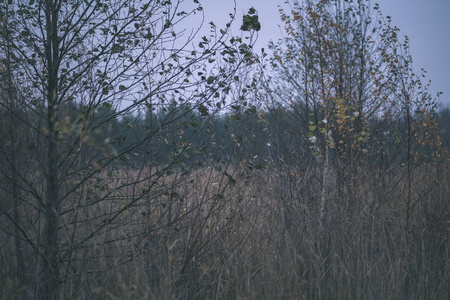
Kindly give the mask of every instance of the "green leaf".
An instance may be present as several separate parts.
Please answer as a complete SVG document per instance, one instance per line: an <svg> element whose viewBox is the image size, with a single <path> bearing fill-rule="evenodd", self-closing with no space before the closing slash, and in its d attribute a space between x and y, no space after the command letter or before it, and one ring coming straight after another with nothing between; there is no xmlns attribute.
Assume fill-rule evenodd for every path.
<svg viewBox="0 0 450 300"><path fill-rule="evenodd" d="M205 105L201 104L200 106L199 104L198 111L202 114L200 115L205 116L209 115L208 109Z"/></svg>
<svg viewBox="0 0 450 300"><path fill-rule="evenodd" d="M118 44L113 44L113 45L111 50L112 54L119 53L123 52L125 48L125 47L122 46Z"/></svg>
<svg viewBox="0 0 450 300"><path fill-rule="evenodd" d="M207 80L207 84L212 84L217 78L214 76L209 76Z"/></svg>
<svg viewBox="0 0 450 300"><path fill-rule="evenodd" d="M119 88L120 91L123 91L127 89L128 88L123 85L120 85Z"/></svg>

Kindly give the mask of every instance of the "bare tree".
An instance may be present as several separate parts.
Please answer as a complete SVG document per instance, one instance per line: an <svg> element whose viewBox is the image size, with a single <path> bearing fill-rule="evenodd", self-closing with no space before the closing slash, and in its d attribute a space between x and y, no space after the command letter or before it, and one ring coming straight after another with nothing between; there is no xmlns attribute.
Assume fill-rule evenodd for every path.
<svg viewBox="0 0 450 300"><path fill-rule="evenodd" d="M199 36L204 21L203 10L197 1L84 1L46 0L42 1L7 1L2 4L1 35L4 63L2 67L1 112L8 117L2 137L4 142L1 148L2 176L7 180L1 187L13 204L1 207L2 216L9 222L10 234L15 237L15 251L19 272L24 273L23 259L30 265L27 285L33 285L38 299L59 299L61 283L73 272L78 251L94 243L93 239L120 225L132 210L145 199L156 199L169 189L159 181L173 168L182 169L182 161L199 153L201 149L192 149L183 132L186 126L199 126L194 122L181 126L178 120L189 111L199 111L203 119L229 105L226 99L235 71L252 63L251 47L238 38L231 38L228 33L230 22L222 29L209 22L210 34ZM151 121L143 133L133 138L115 134L118 122L143 110L154 112L165 112L157 124ZM152 142L157 136L172 147L165 164L157 164L150 158L156 147ZM253 31L258 19L250 18L244 22L246 31ZM133 155L138 155L142 164L134 166L133 172L129 172ZM136 154L135 150L147 144L149 151ZM24 243L30 256L25 259L21 250ZM130 238L129 233L114 238ZM183 180L173 180L172 186ZM120 143L128 138L125 146ZM167 225L174 221L170 217Z"/></svg>

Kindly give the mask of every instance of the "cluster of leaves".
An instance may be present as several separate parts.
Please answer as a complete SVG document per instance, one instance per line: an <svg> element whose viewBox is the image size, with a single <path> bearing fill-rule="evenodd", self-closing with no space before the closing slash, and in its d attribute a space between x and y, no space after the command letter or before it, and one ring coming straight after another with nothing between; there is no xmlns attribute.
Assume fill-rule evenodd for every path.
<svg viewBox="0 0 450 300"><path fill-rule="evenodd" d="M257 12L253 7L249 9L248 14L247 14L243 16L243 25L241 26L241 30L244 31L249 31L253 30L258 31L261 29L261 25L259 21L259 15L258 17Z"/></svg>

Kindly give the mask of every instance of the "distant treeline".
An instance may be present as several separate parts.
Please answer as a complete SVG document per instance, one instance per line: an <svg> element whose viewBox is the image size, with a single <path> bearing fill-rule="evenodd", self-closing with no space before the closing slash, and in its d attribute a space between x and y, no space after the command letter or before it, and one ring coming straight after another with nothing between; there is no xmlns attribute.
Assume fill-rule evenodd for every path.
<svg viewBox="0 0 450 300"><path fill-rule="evenodd" d="M252 166L259 168L280 162L296 161L299 157L311 152L315 145L320 154L320 146L326 142L319 140L313 144L308 138L311 134L310 122L299 116L309 115L301 105L292 109L287 109L281 106L261 110L251 107L246 109L236 108L231 112L224 114L209 114L187 105L172 105L155 111L150 109L118 118L117 110L109 106L102 106L92 111L90 123L90 147L102 147L112 153L128 153L120 160L127 166L139 165L145 161L158 165L165 164L177 157L177 162L190 167L202 166L213 160L227 162L232 159L237 162L243 159L250 162ZM365 129L370 137L358 146L360 158L374 163L380 159L399 165L407 154L405 143L408 134L406 121L401 118L389 121L372 118ZM338 145L331 150L331 157L339 156L341 160L353 155L349 152L355 152L354 142L351 138L333 132L334 142ZM450 149L450 108L442 108L435 116L438 125L443 148ZM68 111L73 122L77 122L80 115L86 114L85 107L72 103ZM428 145L415 149L422 154L421 159L430 157L432 150ZM315 116L314 119L320 119L324 116Z"/></svg>

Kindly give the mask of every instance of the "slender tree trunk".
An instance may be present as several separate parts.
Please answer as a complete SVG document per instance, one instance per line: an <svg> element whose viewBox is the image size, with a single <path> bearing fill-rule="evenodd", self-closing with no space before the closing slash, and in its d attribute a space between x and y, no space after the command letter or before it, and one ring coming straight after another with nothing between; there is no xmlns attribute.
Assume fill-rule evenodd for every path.
<svg viewBox="0 0 450 300"><path fill-rule="evenodd" d="M59 191L58 174L58 151L57 146L58 138L58 134L56 126L58 119L58 96L57 88L58 84L59 48L59 42L57 32L58 9L53 1L48 0L45 2L46 24L46 54L48 66L47 105L47 109L48 143L46 185L47 189L45 208L44 236L43 257L43 283L39 297L41 299L56 299L58 294L59 276L59 248L58 237L59 215L59 202L58 195Z"/></svg>
<svg viewBox="0 0 450 300"><path fill-rule="evenodd" d="M9 14L9 2L7 2L5 9L5 23L6 42L5 40L6 54L5 66L6 72L6 90L7 104L9 107L9 118L7 127L9 134L9 144L10 169L11 171L9 180L11 184L11 192L13 208L13 219L16 226L14 226L14 246L17 269L17 277L21 284L25 284L24 271L24 265L22 249L20 226L20 215L19 208L21 202L19 198L19 188L17 184L19 178L18 173L20 167L19 164L20 155L16 152L21 150L20 149L18 134L20 134L20 128L17 117L15 115L17 111L15 100L16 94L16 90L14 86L11 65L12 60L10 31L8 18Z"/></svg>
<svg viewBox="0 0 450 300"><path fill-rule="evenodd" d="M322 190L319 216L320 224L320 230L323 230L323 223L325 215L326 200L328 192L328 182L329 160L329 154L328 135L329 129L327 120L324 125L325 129L325 133L324 135L325 139L325 143L324 164L322 176ZM328 117L328 103L325 80L325 75L324 77L325 70L325 66L323 50L323 45L320 35L319 38L319 48L320 70L321 90L321 94L322 100L324 104L324 113L325 121Z"/></svg>

